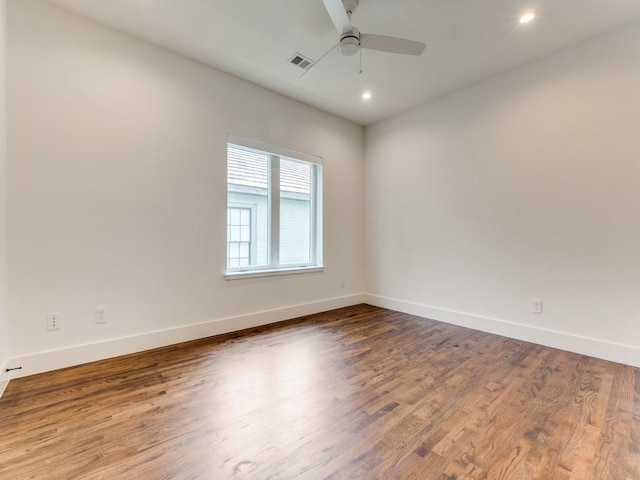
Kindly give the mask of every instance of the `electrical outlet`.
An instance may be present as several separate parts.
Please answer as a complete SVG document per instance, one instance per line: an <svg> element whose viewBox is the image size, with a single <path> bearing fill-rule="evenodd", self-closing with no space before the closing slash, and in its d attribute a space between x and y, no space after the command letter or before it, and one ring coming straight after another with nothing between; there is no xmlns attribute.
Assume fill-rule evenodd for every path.
<svg viewBox="0 0 640 480"><path fill-rule="evenodd" d="M53 330L57 330L61 328L60 321L61 312L53 312L47 314L47 330L51 331Z"/></svg>
<svg viewBox="0 0 640 480"><path fill-rule="evenodd" d="M347 280L345 276L342 276L340 279L340 284L342 288L345 288L347 284Z"/></svg>
<svg viewBox="0 0 640 480"><path fill-rule="evenodd" d="M106 323L107 321L107 313L108 307L106 306L98 306L100 307L96 307L96 323Z"/></svg>
<svg viewBox="0 0 640 480"><path fill-rule="evenodd" d="M543 312L543 303L541 299L532 299L532 312L536 314L542 314Z"/></svg>

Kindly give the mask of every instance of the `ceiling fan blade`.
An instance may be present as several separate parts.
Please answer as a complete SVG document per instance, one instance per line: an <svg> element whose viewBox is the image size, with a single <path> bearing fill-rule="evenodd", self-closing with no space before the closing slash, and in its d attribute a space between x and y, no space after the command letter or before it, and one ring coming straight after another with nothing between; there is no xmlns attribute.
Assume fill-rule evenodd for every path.
<svg viewBox="0 0 640 480"><path fill-rule="evenodd" d="M339 33L342 34L349 32L352 30L351 22L343 4L342 0L323 0L326 9L330 17Z"/></svg>
<svg viewBox="0 0 640 480"><path fill-rule="evenodd" d="M398 54L415 55L421 55L426 47L424 43L393 37L371 34L361 34L360 39L360 43L362 48Z"/></svg>

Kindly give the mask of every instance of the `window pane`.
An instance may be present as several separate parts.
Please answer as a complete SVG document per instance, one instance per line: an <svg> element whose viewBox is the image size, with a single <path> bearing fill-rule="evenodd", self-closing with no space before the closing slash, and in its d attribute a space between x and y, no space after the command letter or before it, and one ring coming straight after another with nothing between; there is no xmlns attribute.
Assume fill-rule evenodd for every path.
<svg viewBox="0 0 640 480"><path fill-rule="evenodd" d="M312 168L311 164L280 158L280 249L279 254L282 265L307 264L311 262L312 202L311 203Z"/></svg>
<svg viewBox="0 0 640 480"><path fill-rule="evenodd" d="M238 209L232 208L228 210L229 212L229 224L232 225L239 225L240 223L240 212Z"/></svg>
<svg viewBox="0 0 640 480"><path fill-rule="evenodd" d="M227 200L231 213L228 225L228 241L247 242L248 255L235 255L243 259L241 265L266 265L268 261L268 209L269 155L265 153L229 144L228 148L227 179L228 195ZM230 253L227 257L227 265L232 267L230 259L234 256ZM232 227L237 227L237 230L232 232Z"/></svg>
<svg viewBox="0 0 640 480"><path fill-rule="evenodd" d="M229 230L230 237L229 241L234 242L238 242L241 240L240 235L240 227L230 225L228 230Z"/></svg>

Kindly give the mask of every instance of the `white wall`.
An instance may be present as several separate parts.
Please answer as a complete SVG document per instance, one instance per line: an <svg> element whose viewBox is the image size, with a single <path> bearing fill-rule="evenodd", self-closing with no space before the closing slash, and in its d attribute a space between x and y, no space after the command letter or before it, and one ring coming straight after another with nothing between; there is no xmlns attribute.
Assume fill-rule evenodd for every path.
<svg viewBox="0 0 640 480"><path fill-rule="evenodd" d="M205 66L33 0L10 0L8 9L9 259L9 333L12 364L25 363L25 374L200 335L216 333L221 329L205 322L224 319L224 331L360 301L363 288L363 128ZM313 274L225 281L226 203L226 137L230 133L324 157L325 272ZM61 312L62 329L51 333L45 330L46 312ZM95 307L109 305L107 325L94 324ZM96 346L92 343L138 335L132 341ZM148 343L143 334L169 329ZM277 313L247 318L242 316L272 309ZM64 354L37 355L60 349ZM212 328L188 327L203 322ZM341 287L342 276L347 277L347 287Z"/></svg>
<svg viewBox="0 0 640 480"><path fill-rule="evenodd" d="M0 397L6 386L5 368L8 357L7 326L8 321L7 314L7 289L6 285L7 277L6 250L6 234L7 230L6 219L6 131L5 123L6 63L6 0L0 0Z"/></svg>
<svg viewBox="0 0 640 480"><path fill-rule="evenodd" d="M640 137L640 24L636 24L538 61L366 129L366 257L369 302L640 366ZM544 300L544 314L531 314L531 298Z"/></svg>

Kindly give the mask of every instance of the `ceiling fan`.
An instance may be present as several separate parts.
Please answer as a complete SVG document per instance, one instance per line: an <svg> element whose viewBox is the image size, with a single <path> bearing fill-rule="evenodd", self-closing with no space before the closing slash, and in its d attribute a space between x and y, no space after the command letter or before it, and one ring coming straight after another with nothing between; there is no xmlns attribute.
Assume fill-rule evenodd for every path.
<svg viewBox="0 0 640 480"><path fill-rule="evenodd" d="M360 33L360 31L351 24L351 17L357 8L359 0L323 0L326 9L337 30L340 35L339 46L341 53L346 56L352 56L359 52L361 48L391 53L410 55L421 55L425 48L425 44L420 42L399 38L380 35Z"/></svg>

